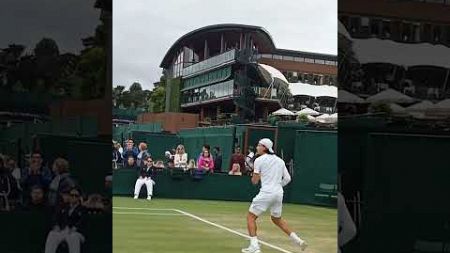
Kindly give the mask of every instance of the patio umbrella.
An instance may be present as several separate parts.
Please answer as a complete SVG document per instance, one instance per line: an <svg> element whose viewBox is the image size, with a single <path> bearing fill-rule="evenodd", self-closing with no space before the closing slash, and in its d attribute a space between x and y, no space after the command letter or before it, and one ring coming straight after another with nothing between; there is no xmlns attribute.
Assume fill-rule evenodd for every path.
<svg viewBox="0 0 450 253"><path fill-rule="evenodd" d="M414 99L404 94L393 89L387 89L367 98L366 101L372 103L410 103L414 102Z"/></svg>
<svg viewBox="0 0 450 253"><path fill-rule="evenodd" d="M294 116L296 115L292 112L284 108L282 108L272 113L272 115L281 116Z"/></svg>
<svg viewBox="0 0 450 253"><path fill-rule="evenodd" d="M358 96L345 90L338 90L338 102L341 103L357 103L359 104L366 103L366 101Z"/></svg>
<svg viewBox="0 0 450 253"><path fill-rule="evenodd" d="M320 115L320 113L310 108L307 108L303 109L297 112L296 114L299 115L304 114L314 116Z"/></svg>
<svg viewBox="0 0 450 253"><path fill-rule="evenodd" d="M316 121L322 123L336 123L337 121L337 114L334 116L332 116L333 114L332 115L328 114L325 114L321 115L317 117L316 116Z"/></svg>

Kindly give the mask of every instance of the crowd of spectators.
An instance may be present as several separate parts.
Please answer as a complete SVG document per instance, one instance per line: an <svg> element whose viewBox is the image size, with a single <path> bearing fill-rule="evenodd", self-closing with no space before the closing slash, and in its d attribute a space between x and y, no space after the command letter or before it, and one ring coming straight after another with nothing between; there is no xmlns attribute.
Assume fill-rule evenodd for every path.
<svg viewBox="0 0 450 253"><path fill-rule="evenodd" d="M111 205L112 175L105 176L104 192L100 193L84 194L80 185L72 174L69 161L61 156L50 162L45 160L42 153L36 151L24 157L22 169L18 164L17 160L12 156L0 154L0 212L10 212L39 213L49 218L47 221L52 228L48 234L45 245L45 253L55 253L64 244L69 253L79 253L84 240L85 217L90 214L101 214L111 211Z"/></svg>
<svg viewBox="0 0 450 253"><path fill-rule="evenodd" d="M240 147L236 147L233 154L227 159L230 159L229 168L223 169L223 157L221 148L217 146L211 148L209 144L204 144L200 153L196 156L188 153L184 145L180 144L175 148L164 152L165 160L152 160L151 166L155 171L165 169L174 170L178 170L186 172L207 174L214 173L225 173L236 176L247 175L251 175L253 170L253 161L255 157L252 146L248 149L246 154L243 154ZM146 168L148 164L147 158L152 158L148 144L144 142L139 143L137 147L132 139L127 139L124 144L125 148L121 150L121 146L117 141L113 141L112 156L113 167L117 169L120 168L135 170L139 174L142 168Z"/></svg>
<svg viewBox="0 0 450 253"><path fill-rule="evenodd" d="M81 187L73 176L71 172L69 161L62 157L58 157L50 163L45 161L41 152L35 151L25 157L22 168L19 167L16 157L0 154L0 211L40 210L46 210L50 212L54 212L69 201L69 191L74 188L78 188L81 192ZM90 212L100 213L109 210L110 200L110 195L106 193L111 189L105 189L102 195L97 193L82 197L81 203ZM107 179L112 181L112 178Z"/></svg>

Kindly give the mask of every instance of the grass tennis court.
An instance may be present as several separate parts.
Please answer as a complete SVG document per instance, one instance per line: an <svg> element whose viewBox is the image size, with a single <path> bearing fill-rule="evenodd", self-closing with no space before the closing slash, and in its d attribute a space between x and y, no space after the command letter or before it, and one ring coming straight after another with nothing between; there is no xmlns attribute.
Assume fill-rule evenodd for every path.
<svg viewBox="0 0 450 253"><path fill-rule="evenodd" d="M218 253L225 253L240 252L241 248L248 246L248 240L240 235L247 234L245 217L250 203L241 202L165 199L155 199L150 202L143 199L135 200L130 197L114 197L113 234L113 252L118 253L201 253L211 252ZM303 252L310 253L336 253L336 243L337 213L336 209L316 207L292 204L284 204L283 216L289 221L291 227L307 240L309 247ZM269 214L266 214L258 220L259 239L267 244L261 245L262 253L293 252L301 252L270 220Z"/></svg>

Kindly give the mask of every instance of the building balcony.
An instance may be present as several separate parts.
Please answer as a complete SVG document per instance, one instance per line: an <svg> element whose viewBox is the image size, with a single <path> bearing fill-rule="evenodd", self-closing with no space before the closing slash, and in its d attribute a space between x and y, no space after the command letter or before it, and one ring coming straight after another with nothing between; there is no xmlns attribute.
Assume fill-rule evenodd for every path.
<svg viewBox="0 0 450 253"><path fill-rule="evenodd" d="M212 57L184 68L183 69L182 73L184 79L185 78L200 74L220 67L225 66L234 62L236 58L237 52L236 48L228 51L218 55Z"/></svg>

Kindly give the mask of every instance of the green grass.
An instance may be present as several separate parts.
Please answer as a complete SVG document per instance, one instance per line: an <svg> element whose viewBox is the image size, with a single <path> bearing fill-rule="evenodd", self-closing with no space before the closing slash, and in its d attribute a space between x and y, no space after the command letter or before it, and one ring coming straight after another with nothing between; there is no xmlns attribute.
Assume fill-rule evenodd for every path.
<svg viewBox="0 0 450 253"><path fill-rule="evenodd" d="M113 249L115 253L204 253L208 252L219 253L225 253L240 252L241 248L248 246L248 240L240 236L202 222L191 217L178 214L173 211L141 210L130 210L114 209L113 222ZM179 209L207 220L227 227L242 233L247 234L245 217L250 203L240 202L212 201L200 200L155 199L150 202L145 200L135 200L131 198L114 197L114 207L121 207L175 209ZM308 241L309 245L305 253L336 253L336 243L337 213L336 209L324 208L292 204L285 204L283 208L283 216L294 230L302 237ZM265 214L258 219L258 235L259 239L292 252L301 252L276 226L271 223L269 214ZM262 245L262 253L272 253L281 252ZM143 214L117 214L117 212L134 213L145 213Z"/></svg>

